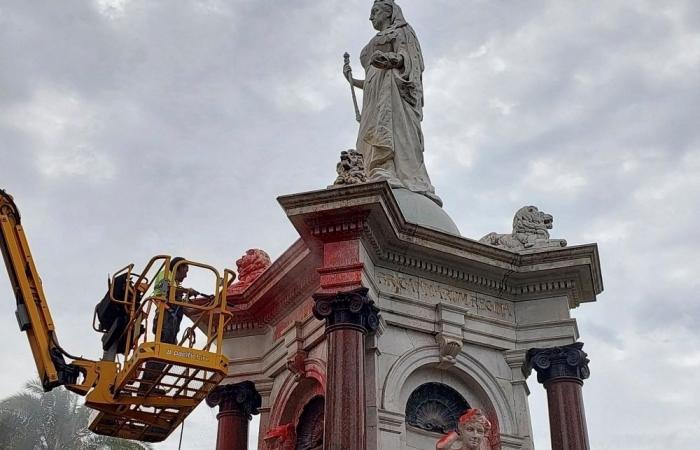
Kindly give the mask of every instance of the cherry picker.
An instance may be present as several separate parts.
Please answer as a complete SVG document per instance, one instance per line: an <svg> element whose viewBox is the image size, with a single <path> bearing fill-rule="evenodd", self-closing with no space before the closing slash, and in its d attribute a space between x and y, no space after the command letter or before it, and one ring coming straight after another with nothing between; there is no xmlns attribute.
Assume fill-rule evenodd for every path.
<svg viewBox="0 0 700 450"><path fill-rule="evenodd" d="M106 326L98 318L99 304L93 319L93 330L104 333L103 341L110 340L124 356L122 363L107 359L97 361L71 355L61 347L41 283L22 225L19 211L10 195L0 189L0 246L16 301L16 317L20 330L26 333L44 390L49 391L59 386L85 397L85 405L94 410L89 427L94 433L147 442L160 442L167 437L227 374L229 361L222 353L222 343L225 326L232 317L226 306L226 288L235 278L235 273L226 268L221 275L213 266L185 260L172 261L170 256L160 255L151 259L142 271L137 272L133 263L117 271L112 278L106 300L100 304L119 312L120 321L114 320ZM153 286L155 278L170 279L181 263L208 273L214 281L213 295L189 301L176 295L176 289L159 290ZM165 313L172 308L184 308L193 321L176 344L162 342L161 337Z"/></svg>

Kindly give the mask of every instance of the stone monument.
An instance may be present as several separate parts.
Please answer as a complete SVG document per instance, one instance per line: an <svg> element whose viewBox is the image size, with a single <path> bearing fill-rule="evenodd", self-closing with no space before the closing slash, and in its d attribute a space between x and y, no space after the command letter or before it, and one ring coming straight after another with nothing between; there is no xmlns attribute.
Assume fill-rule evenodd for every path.
<svg viewBox="0 0 700 450"><path fill-rule="evenodd" d="M444 212L426 171L421 126L423 98L422 78L423 60L417 38L396 2L379 0L372 5L370 19L377 32L359 56L366 75L363 80L352 78L349 61L342 70L351 85L364 91L357 148L342 153L335 183L326 188L277 198L300 238L270 265L263 252L250 250L240 262L254 268L227 291L232 319L226 327L225 354L230 358L230 374L209 404L219 406L219 449L246 450L247 429L242 422L254 411L260 411L259 449L392 450L440 448L492 450L533 449L526 379L533 368L548 394L552 440L554 450L584 450L588 445L581 386L588 375L588 360L578 339L578 328L569 311L595 299L604 290L596 244L566 246L566 241L549 238L553 218L530 205L516 212L512 234L488 234L479 241L461 236L452 219Z"/></svg>

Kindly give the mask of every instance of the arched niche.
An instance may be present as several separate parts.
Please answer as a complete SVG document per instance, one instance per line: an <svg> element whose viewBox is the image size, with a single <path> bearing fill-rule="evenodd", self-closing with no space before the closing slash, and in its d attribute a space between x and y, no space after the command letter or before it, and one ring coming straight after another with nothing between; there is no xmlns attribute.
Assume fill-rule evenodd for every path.
<svg viewBox="0 0 700 450"><path fill-rule="evenodd" d="M301 413L303 408L313 397L325 395L325 376L326 368L324 362L314 359L307 359L305 362L305 376L301 378L290 372L286 377L281 387L275 396L275 400L271 409L269 424L270 428L290 423L295 423Z"/></svg>
<svg viewBox="0 0 700 450"><path fill-rule="evenodd" d="M440 357L439 346L431 345L416 348L406 352L392 365L384 382L381 402L383 409L403 415L409 398L415 389L428 382L436 382L444 384L459 392L471 407L482 409L497 427L499 431L508 434L513 434L515 429L515 421L505 393L494 376L477 360L464 352L457 355L454 366L448 369L438 368Z"/></svg>

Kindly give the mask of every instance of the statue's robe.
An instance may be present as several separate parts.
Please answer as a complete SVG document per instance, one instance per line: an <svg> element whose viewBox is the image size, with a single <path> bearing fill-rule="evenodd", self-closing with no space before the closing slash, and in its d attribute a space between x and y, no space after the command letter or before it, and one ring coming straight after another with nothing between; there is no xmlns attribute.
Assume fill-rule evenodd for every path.
<svg viewBox="0 0 700 450"><path fill-rule="evenodd" d="M421 128L423 100L422 74L424 67L420 46L414 31L403 19L397 5L395 9L392 25L374 36L361 52L360 61L366 73L363 89L363 107L356 149L363 155L366 171L370 181L386 180L395 188L402 187L427 196L440 205L442 204L431 183L424 162L424 142ZM389 60L402 61L400 68L385 69L377 68L370 63L376 50L384 53Z"/></svg>

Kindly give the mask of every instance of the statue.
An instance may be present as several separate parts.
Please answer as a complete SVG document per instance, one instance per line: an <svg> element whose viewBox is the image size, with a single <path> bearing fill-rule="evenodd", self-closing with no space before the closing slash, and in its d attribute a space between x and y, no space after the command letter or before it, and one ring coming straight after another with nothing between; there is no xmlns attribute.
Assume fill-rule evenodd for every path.
<svg viewBox="0 0 700 450"><path fill-rule="evenodd" d="M423 102L422 76L424 65L420 46L414 31L404 18L400 7L392 0L374 0L369 20L378 32L361 52L360 60L366 74L364 80L352 78L351 68L347 60L342 71L352 86L363 89L363 102L356 150L363 155L368 181L387 180L392 188L403 188L426 196L442 207L442 201L436 194L428 176L423 157L424 145L421 127Z"/></svg>
<svg viewBox="0 0 700 450"><path fill-rule="evenodd" d="M551 215L538 210L536 206L524 206L517 211L513 220L513 231L509 234L504 234L490 233L480 239L479 242L508 250L517 252L530 249L559 248L567 246L567 241L562 239L551 239L548 230L552 228L553 218Z"/></svg>
<svg viewBox="0 0 700 450"><path fill-rule="evenodd" d="M362 154L352 149L346 151L342 151L340 157L340 162L336 165L337 177L334 183L334 186L341 185L348 185L361 183L365 183L367 180Z"/></svg>
<svg viewBox="0 0 700 450"><path fill-rule="evenodd" d="M271 260L269 256L265 251L258 249L249 249L243 256L236 261L238 272L238 280L227 289L227 294L238 294L244 292L271 264Z"/></svg>
<svg viewBox="0 0 700 450"><path fill-rule="evenodd" d="M491 424L479 409L468 409L465 414L460 417L458 423L458 431L452 431L438 441L436 445L436 450L481 450L483 441L488 434L491 428Z"/></svg>

